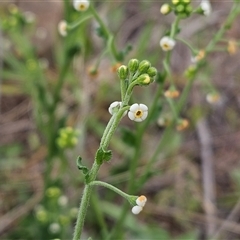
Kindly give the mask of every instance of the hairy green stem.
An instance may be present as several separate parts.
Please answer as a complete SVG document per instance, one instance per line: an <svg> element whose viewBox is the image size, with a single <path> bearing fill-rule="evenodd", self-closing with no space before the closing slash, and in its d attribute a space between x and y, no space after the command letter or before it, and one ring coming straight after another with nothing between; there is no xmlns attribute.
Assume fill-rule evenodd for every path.
<svg viewBox="0 0 240 240"><path fill-rule="evenodd" d="M117 188L112 185L105 182L99 181L91 181L93 182L89 183L89 185L94 186L102 186L111 190L115 192L127 200L129 199L130 195L125 193L126 192L124 192Z"/></svg>

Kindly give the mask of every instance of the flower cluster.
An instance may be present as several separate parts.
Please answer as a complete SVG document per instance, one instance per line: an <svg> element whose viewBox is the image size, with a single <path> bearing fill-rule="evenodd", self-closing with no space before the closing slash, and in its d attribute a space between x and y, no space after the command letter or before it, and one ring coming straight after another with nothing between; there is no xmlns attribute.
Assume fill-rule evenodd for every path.
<svg viewBox="0 0 240 240"><path fill-rule="evenodd" d="M111 104L108 109L109 113L112 115L121 111L123 115L127 115L126 114L128 110L128 117L133 121L140 122L146 119L148 112L148 107L144 104L141 103L139 104L136 103L128 107L128 103L130 99L131 94L133 90L134 86L138 85L141 86L146 86L153 82L154 78L157 74L156 68L152 67L149 61L145 60L140 62L136 59L131 59L128 63L128 65L122 65L117 69L117 73L119 78L121 82L121 91L122 101L116 101Z"/></svg>
<svg viewBox="0 0 240 240"><path fill-rule="evenodd" d="M143 208L145 205L147 201L147 198L143 195L139 196L136 200L136 204L138 204L132 208L132 213L136 215L140 213L143 209Z"/></svg>
<svg viewBox="0 0 240 240"><path fill-rule="evenodd" d="M160 7L160 12L165 15L166 15L172 11L174 11L175 14L182 17L183 18L188 17L192 12L192 6L190 5L191 1L192 0L172 0L172 4L171 5L166 3L162 5L161 9Z"/></svg>
<svg viewBox="0 0 240 240"><path fill-rule="evenodd" d="M57 139L57 143L60 148L71 148L77 145L78 140L77 136L79 135L79 131L77 130L75 130L71 127L66 127L59 130L59 137Z"/></svg>

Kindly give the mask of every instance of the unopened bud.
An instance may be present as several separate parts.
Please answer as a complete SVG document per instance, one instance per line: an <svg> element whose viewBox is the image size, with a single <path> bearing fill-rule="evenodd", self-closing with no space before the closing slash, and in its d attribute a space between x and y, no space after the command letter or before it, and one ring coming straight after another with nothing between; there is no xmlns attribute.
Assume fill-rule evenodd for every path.
<svg viewBox="0 0 240 240"><path fill-rule="evenodd" d="M138 69L139 65L139 61L136 59L131 59L128 64L129 71L135 73Z"/></svg>
<svg viewBox="0 0 240 240"><path fill-rule="evenodd" d="M123 65L122 65L118 68L117 72L120 79L126 79L128 75L128 70L127 66Z"/></svg>
<svg viewBox="0 0 240 240"><path fill-rule="evenodd" d="M147 74L151 77L155 77L157 74L157 69L155 67L151 67L147 70Z"/></svg>
<svg viewBox="0 0 240 240"><path fill-rule="evenodd" d="M163 4L160 9L160 11L163 15L167 15L168 14L171 12L171 8L169 4Z"/></svg>
<svg viewBox="0 0 240 240"><path fill-rule="evenodd" d="M143 74L137 78L136 81L139 85L147 85L151 83L151 79L149 75L147 74Z"/></svg>
<svg viewBox="0 0 240 240"><path fill-rule="evenodd" d="M138 69L140 73L146 73L147 71L151 66L150 62L146 60L142 60L144 61L141 61L139 65L139 69Z"/></svg>

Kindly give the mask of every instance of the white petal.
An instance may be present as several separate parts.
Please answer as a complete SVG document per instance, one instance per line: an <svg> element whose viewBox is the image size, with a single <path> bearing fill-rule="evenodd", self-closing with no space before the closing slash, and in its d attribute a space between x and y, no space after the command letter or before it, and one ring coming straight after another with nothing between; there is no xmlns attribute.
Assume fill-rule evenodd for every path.
<svg viewBox="0 0 240 240"><path fill-rule="evenodd" d="M132 105L131 106L129 110L131 112L135 113L139 108L139 104L136 103Z"/></svg>
<svg viewBox="0 0 240 240"><path fill-rule="evenodd" d="M143 120L143 119L139 117L139 118L132 119L134 120L132 121L138 122L142 122Z"/></svg>
<svg viewBox="0 0 240 240"><path fill-rule="evenodd" d="M129 111L128 114L128 118L129 116L130 120L134 120L135 119L135 115L134 112Z"/></svg>
<svg viewBox="0 0 240 240"><path fill-rule="evenodd" d="M148 115L148 111L143 112L143 115L141 117L142 121L146 119Z"/></svg>
<svg viewBox="0 0 240 240"><path fill-rule="evenodd" d="M142 195L143 196L138 197L136 201L137 205L141 207L144 207L147 201L147 198L146 197Z"/></svg>
<svg viewBox="0 0 240 240"><path fill-rule="evenodd" d="M148 107L144 104L139 104L140 107L143 112L148 111Z"/></svg>
<svg viewBox="0 0 240 240"><path fill-rule="evenodd" d="M137 214L138 214L142 211L142 207L140 206L134 206L132 209L132 213L136 215Z"/></svg>

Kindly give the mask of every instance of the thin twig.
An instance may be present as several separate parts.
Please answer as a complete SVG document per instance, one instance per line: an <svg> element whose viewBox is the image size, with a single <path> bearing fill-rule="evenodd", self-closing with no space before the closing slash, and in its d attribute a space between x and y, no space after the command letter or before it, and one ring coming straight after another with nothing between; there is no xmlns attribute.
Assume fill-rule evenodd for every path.
<svg viewBox="0 0 240 240"><path fill-rule="evenodd" d="M203 118L197 122L197 133L199 138L201 150L202 170L203 192L204 192L203 201L204 209L206 213L207 223L207 237L212 236L216 228L215 224L212 220L212 218L216 216L216 205L215 182L215 177L213 160L214 158L212 148L212 141L210 133L211 132L206 120Z"/></svg>
<svg viewBox="0 0 240 240"><path fill-rule="evenodd" d="M234 221L238 219L239 218L240 208L240 198L237 203L230 213L226 219L221 225L217 231L215 233L212 238L213 239L217 239L223 231L227 228L226 226L228 225L229 221Z"/></svg>
<svg viewBox="0 0 240 240"><path fill-rule="evenodd" d="M210 219L214 225L223 225L224 223L224 229L228 231L236 234L240 234L240 224L230 221L211 216L211 217L203 215L204 214L183 210L185 209L181 209L174 207L168 207L164 206L160 207L155 204L148 202L144 210L144 211L149 213L152 216L163 216L161 215L176 217L174 218L178 218L183 215L183 219L187 221L201 222L206 223L207 226Z"/></svg>

